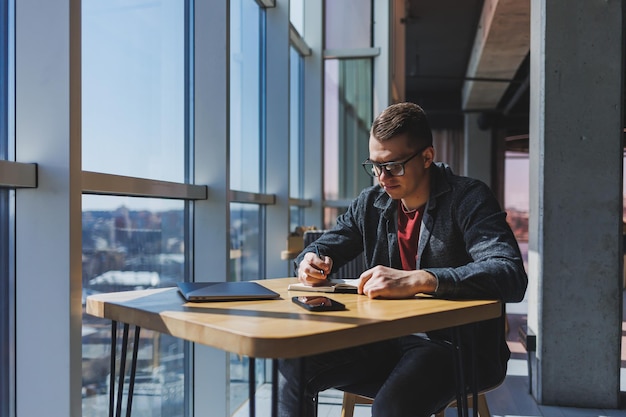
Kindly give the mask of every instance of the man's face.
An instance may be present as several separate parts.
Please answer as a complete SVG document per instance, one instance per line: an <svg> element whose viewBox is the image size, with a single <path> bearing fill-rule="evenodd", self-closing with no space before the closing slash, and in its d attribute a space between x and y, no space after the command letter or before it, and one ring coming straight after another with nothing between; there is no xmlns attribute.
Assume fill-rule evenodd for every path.
<svg viewBox="0 0 626 417"><path fill-rule="evenodd" d="M421 193L428 192L428 178L425 170L430 166L433 158L433 147L428 147L422 150L409 147L406 135L399 135L385 141L379 141L370 135L369 144L369 160L376 163L398 162L399 163L403 162L410 158L404 165L404 174L400 176L391 174L384 168L378 178L379 183L392 199L411 200L421 196Z"/></svg>

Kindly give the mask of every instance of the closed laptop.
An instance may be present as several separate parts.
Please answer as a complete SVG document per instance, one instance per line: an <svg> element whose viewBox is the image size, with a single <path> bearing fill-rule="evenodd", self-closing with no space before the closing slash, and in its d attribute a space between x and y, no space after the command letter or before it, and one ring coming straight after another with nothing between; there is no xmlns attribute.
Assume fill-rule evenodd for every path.
<svg viewBox="0 0 626 417"><path fill-rule="evenodd" d="M185 299L190 302L203 302L213 301L246 300L274 299L279 297L279 294L255 282L241 281L243 282L182 282L178 283L178 290Z"/></svg>

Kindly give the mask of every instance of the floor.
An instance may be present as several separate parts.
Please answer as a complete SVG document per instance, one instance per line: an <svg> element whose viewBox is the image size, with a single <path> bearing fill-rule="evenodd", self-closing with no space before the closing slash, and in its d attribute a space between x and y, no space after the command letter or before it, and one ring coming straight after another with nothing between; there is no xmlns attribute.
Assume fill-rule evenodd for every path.
<svg viewBox="0 0 626 417"><path fill-rule="evenodd" d="M518 340L517 328L526 321L526 303L524 302L506 308L510 326L509 337L509 344L512 354L508 368L507 376L503 384L496 389L487 393L487 401L492 417L626 417L626 409L580 409L574 408L538 405L535 400L529 392L527 363L525 350ZM334 390L330 390L320 394L319 400L318 417L339 417L341 413L342 392ZM257 417L270 417L270 388L268 384L257 393ZM354 417L370 417L370 406L362 405L356 405ZM233 417L240 417L249 416L246 404ZM622 391L626 391L626 369L622 367L622 377L621 386ZM448 408L446 412L446 417L457 416L457 409Z"/></svg>

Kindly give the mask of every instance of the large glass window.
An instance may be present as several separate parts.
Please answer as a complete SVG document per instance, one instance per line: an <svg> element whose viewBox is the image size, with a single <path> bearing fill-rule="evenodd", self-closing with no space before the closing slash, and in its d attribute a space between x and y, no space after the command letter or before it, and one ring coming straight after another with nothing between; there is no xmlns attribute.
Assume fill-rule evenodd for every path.
<svg viewBox="0 0 626 417"><path fill-rule="evenodd" d="M14 350L14 318L13 309L14 301L12 288L14 283L14 275L12 271L12 264L11 249L14 244L11 231L12 227L11 207L10 202L13 191L0 188L0 417L8 417L12 408L13 400L11 395L14 384L13 356ZM12 95L9 91L13 89L12 68L12 33L13 23L11 9L9 0L0 0L0 160L7 160L11 155L11 148L9 139L12 135L10 124L13 103L11 99Z"/></svg>
<svg viewBox="0 0 626 417"><path fill-rule="evenodd" d="M371 47L372 41L372 0L327 0L324 2L325 8L325 49L358 49Z"/></svg>
<svg viewBox="0 0 626 417"><path fill-rule="evenodd" d="M155 288L172 286L185 278L186 216L185 203L181 201L124 197L83 195L82 231L83 249L83 308L86 296L97 293ZM184 415L185 369L184 342L180 339L144 329L141 334L136 383L133 399L133 412L142 415L170 417ZM85 314L83 318L83 416L106 416L108 411L108 390L111 322Z"/></svg>
<svg viewBox="0 0 626 417"><path fill-rule="evenodd" d="M185 176L185 20L185 1L107 0L83 0L82 5L82 165L84 170L171 181L184 182Z"/></svg>
<svg viewBox="0 0 626 417"><path fill-rule="evenodd" d="M235 0L230 3L231 26L230 31L230 152L230 189L251 192L261 192L262 182L262 173L260 164L262 148L262 108L261 103L264 72L262 43L263 39L261 27L264 15L262 11L254 0Z"/></svg>
<svg viewBox="0 0 626 417"><path fill-rule="evenodd" d="M507 219L518 241L523 257L525 266L527 267L528 259L528 237L529 231L528 227L529 217L529 156L527 152L513 151L506 151L505 158L505 180L504 191L505 209L507 213Z"/></svg>
<svg viewBox="0 0 626 417"><path fill-rule="evenodd" d="M324 210L324 228L332 227L335 223L337 216L343 213L349 201L356 197L364 187L371 185L372 181L362 170L360 164L368 155L369 130L372 118L373 86L372 68L373 62L372 0L354 0L338 1L324 0L324 45L326 57L324 64L324 172L323 180Z"/></svg>
<svg viewBox="0 0 626 417"><path fill-rule="evenodd" d="M188 129L190 87L189 82L188 3L184 1L113 0L109 1L83 0L82 8L82 169L88 171L184 183L188 177L188 155L191 145ZM188 204L183 200L129 197L110 195L84 195L82 203L83 304L87 295L95 293L173 286L176 282L189 279L190 223ZM154 416L186 416L185 405L186 356L184 341L147 330L142 330L136 383L133 401L133 413ZM108 408L108 389L110 322L83 315L83 415L105 416Z"/></svg>
<svg viewBox="0 0 626 417"><path fill-rule="evenodd" d="M361 162L368 157L369 130L372 116L372 68L370 59L325 60L324 129L324 196L326 200L351 199L357 196L361 189L371 184L371 179L362 171Z"/></svg>
<svg viewBox="0 0 626 417"><path fill-rule="evenodd" d="M290 0L289 5L290 18L290 22L298 33L302 36L304 33L304 25L305 21L304 16L304 0Z"/></svg>
<svg viewBox="0 0 626 417"><path fill-rule="evenodd" d="M265 189L265 178L263 161L265 161L265 107L264 103L265 87L265 11L253 0L232 0L230 4L230 128L229 136L230 166L230 189L250 193L262 193ZM262 276L264 255L263 240L265 235L264 208L256 203L230 202L231 279L237 281L256 279ZM232 413L248 399L247 387L250 369L248 360L237 355L230 354L230 412ZM260 376L256 380L259 384L263 383L264 363L257 368Z"/></svg>
<svg viewBox="0 0 626 417"><path fill-rule="evenodd" d="M294 47L290 47L290 54L290 136L289 165L290 197L297 199L303 198L304 183L303 166L304 162L303 141L304 136L302 119L303 115L304 96L303 89L303 58ZM303 225L303 207L292 206L290 209L290 230L293 231L298 226Z"/></svg>

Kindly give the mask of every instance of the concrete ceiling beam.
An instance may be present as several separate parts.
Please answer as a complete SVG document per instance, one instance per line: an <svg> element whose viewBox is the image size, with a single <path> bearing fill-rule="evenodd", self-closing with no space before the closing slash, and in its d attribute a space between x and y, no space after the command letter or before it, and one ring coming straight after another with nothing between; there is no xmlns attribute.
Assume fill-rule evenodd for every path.
<svg viewBox="0 0 626 417"><path fill-rule="evenodd" d="M530 0L485 0L466 74L466 78L484 78L513 79L520 65L530 50ZM463 109L492 109L496 107L508 87L509 83L469 80L464 83L462 94L462 101Z"/></svg>

